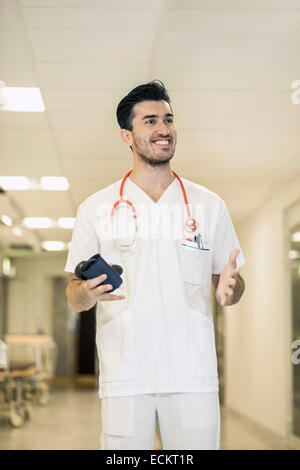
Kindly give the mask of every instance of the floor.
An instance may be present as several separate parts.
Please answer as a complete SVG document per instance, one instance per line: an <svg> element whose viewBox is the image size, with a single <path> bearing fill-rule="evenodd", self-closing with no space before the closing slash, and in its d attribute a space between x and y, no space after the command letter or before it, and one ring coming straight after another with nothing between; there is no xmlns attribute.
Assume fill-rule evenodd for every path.
<svg viewBox="0 0 300 470"><path fill-rule="evenodd" d="M51 392L50 402L47 406L34 405L31 417L22 428L12 428L8 422L6 409L0 409L0 450L44 450L48 449L95 450L99 449L100 415L100 400L97 395L97 391L93 389L87 390L55 390ZM274 437L246 420L236 416L231 412L222 409L221 449L225 450L234 449L265 449L270 450L275 449L286 449ZM156 434L155 448L161 448L158 430Z"/></svg>

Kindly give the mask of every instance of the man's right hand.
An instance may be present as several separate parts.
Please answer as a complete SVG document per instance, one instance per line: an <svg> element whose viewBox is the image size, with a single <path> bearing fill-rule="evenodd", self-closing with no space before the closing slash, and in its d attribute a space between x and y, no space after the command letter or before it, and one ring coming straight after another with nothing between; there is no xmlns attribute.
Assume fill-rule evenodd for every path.
<svg viewBox="0 0 300 470"><path fill-rule="evenodd" d="M94 306L97 301L107 301L122 300L126 297L122 295L117 295L110 293L106 293L113 288L110 284L105 284L106 274L87 280L80 280L75 274L71 273L70 274L69 282L66 290L66 294L69 305L72 309L78 312L88 310Z"/></svg>
<svg viewBox="0 0 300 470"><path fill-rule="evenodd" d="M120 300L125 299L125 296L112 294L106 292L112 290L112 285L108 284L104 284L105 279L106 281L107 275L105 274L99 276L85 281L81 281L82 288L85 290L87 297L91 299L95 303L98 301L107 301Z"/></svg>

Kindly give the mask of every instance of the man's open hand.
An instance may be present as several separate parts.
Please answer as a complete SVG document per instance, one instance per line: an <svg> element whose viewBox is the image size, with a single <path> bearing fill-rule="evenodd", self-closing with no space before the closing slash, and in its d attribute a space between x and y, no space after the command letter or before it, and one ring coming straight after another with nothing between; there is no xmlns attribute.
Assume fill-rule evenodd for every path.
<svg viewBox="0 0 300 470"><path fill-rule="evenodd" d="M238 302L244 290L244 282L239 273L241 268L236 266L236 260L240 250L235 248L230 255L228 264L226 265L221 273L216 291L216 296L217 300L221 306L228 306Z"/></svg>

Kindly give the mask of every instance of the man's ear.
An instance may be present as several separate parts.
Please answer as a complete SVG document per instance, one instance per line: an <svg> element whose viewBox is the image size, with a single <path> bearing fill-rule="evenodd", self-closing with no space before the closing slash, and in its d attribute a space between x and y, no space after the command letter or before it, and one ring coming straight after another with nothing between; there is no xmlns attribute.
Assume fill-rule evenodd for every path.
<svg viewBox="0 0 300 470"><path fill-rule="evenodd" d="M121 137L124 143L131 146L132 144L132 138L131 131L130 131L126 129L121 129L120 133L121 135Z"/></svg>

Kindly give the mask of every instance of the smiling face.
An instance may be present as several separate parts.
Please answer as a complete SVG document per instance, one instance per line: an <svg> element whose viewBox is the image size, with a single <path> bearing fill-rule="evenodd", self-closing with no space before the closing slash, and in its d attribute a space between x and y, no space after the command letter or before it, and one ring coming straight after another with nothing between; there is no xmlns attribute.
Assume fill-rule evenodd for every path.
<svg viewBox="0 0 300 470"><path fill-rule="evenodd" d="M143 161L152 166L165 165L173 156L175 151L177 136L174 124L172 111L170 105L165 101L146 101L135 104L134 108L134 116L132 122L133 127L131 131L124 131L123 141L126 133L127 141L125 142L130 144L134 153L138 155Z"/></svg>

